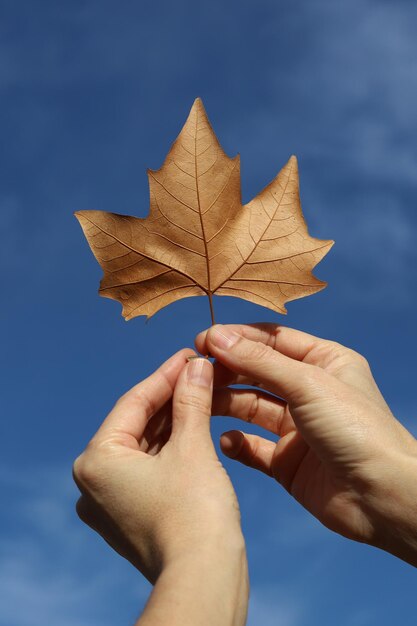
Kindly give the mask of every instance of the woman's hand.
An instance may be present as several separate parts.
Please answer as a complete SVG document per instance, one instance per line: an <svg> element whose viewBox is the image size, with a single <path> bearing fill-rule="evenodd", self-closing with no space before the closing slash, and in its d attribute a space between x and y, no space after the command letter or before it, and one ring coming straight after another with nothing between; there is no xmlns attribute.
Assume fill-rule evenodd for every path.
<svg viewBox="0 0 417 626"><path fill-rule="evenodd" d="M307 509L329 528L350 538L378 546L417 566L417 447L415 438L395 419L377 387L367 362L361 355L334 342L322 340L295 330L271 324L255 324L236 326L215 326L197 336L196 345L199 351L216 357L215 376L214 412L253 422L278 435L280 439L275 443L258 436L232 431L221 436L221 447L226 455L274 477ZM272 392L275 396L256 390L228 389L232 384L246 384Z"/></svg>
<svg viewBox="0 0 417 626"><path fill-rule="evenodd" d="M82 493L77 508L80 518L97 531L112 547L129 560L153 583L158 582L147 609L139 623L243 624L246 615L247 593L247 574L244 542L241 531L238 503L231 483L217 456L210 435L210 425L213 370L210 362L203 358L186 359L194 354L191 350L183 350L164 363L155 373L125 394L117 403L87 447L74 464L74 477Z"/></svg>

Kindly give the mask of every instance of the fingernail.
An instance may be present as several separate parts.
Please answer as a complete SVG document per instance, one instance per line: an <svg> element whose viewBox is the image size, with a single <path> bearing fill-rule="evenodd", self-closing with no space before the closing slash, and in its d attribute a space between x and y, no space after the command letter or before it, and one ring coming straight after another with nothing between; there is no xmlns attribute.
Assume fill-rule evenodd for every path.
<svg viewBox="0 0 417 626"><path fill-rule="evenodd" d="M227 327L222 325L215 325L211 330L210 335L210 339L215 346L221 349L226 350L233 346L235 342L239 339L239 335Z"/></svg>
<svg viewBox="0 0 417 626"><path fill-rule="evenodd" d="M223 433L220 438L221 448L224 454L225 454L231 458L235 458L239 453L242 447L244 440L244 434L240 431L228 431L230 432Z"/></svg>
<svg viewBox="0 0 417 626"><path fill-rule="evenodd" d="M213 372L211 363L207 359L200 357L202 358L195 358L189 361L187 372L187 381L192 384L200 386L209 387L212 382Z"/></svg>

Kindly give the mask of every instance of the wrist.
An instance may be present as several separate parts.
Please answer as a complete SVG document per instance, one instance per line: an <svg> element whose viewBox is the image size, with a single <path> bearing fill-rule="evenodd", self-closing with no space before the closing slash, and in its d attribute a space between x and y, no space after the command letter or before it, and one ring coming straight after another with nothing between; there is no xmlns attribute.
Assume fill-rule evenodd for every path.
<svg viewBox="0 0 417 626"><path fill-rule="evenodd" d="M244 626L246 618L249 589L246 553L243 537L240 533L240 537L229 538L210 537L198 545L192 545L166 560L144 613L137 626L152 624L176 626L191 623L203 626L214 624L221 626Z"/></svg>
<svg viewBox="0 0 417 626"><path fill-rule="evenodd" d="M189 533L180 539L178 537L166 552L162 565L162 571L173 564L179 563L185 560L204 559L207 563L211 560L218 560L224 557L229 563L240 559L242 554L246 554L246 550L245 541L240 526L236 528L227 530L224 528L211 526L213 527L202 532L201 527L196 534Z"/></svg>
<svg viewBox="0 0 417 626"><path fill-rule="evenodd" d="M373 532L369 544L384 550L417 567L417 443L415 450L405 453L393 453L385 462L375 486L370 492L365 501L369 510L368 515L372 524Z"/></svg>

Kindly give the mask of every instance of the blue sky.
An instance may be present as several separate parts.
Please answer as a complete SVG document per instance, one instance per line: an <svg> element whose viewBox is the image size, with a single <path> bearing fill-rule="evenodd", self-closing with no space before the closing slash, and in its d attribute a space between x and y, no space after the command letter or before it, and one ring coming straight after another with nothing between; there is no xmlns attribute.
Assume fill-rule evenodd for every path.
<svg viewBox="0 0 417 626"><path fill-rule="evenodd" d="M109 626L132 623L150 591L146 581L75 518L76 490L71 481L71 465L118 396L181 346L192 345L195 334L210 323L208 304L203 298L186 299L163 310L147 323L141 317L125 323L118 303L97 296L100 271L73 216L74 210L95 209L145 216L149 205L146 169L160 167L196 96L202 97L212 123L227 154L241 154L243 201L248 201L265 186L294 152L299 160L303 209L312 236L337 242L315 273L330 284L324 292L289 304L286 318L237 299L215 298L215 309L219 322L278 321L346 344L365 354L394 413L417 435L415 384L417 277L417 38L417 5L410 1L271 0L194 2L89 0L68 2L0 0L0 265L2 272L0 386L2 402L0 479L3 507L0 525L0 626ZM337 537L314 520L271 480L225 460L239 496L250 562L252 591L249 625L309 625L368 626L400 620L404 626L415 624L415 570L388 555ZM212 429L215 437L236 423L217 417Z"/></svg>

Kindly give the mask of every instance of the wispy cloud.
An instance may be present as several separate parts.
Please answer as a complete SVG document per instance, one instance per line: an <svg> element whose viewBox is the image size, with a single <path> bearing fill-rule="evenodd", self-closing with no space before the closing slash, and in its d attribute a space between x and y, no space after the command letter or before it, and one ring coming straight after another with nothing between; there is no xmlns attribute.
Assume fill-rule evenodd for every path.
<svg viewBox="0 0 417 626"><path fill-rule="evenodd" d="M254 587L251 591L251 597L247 622L248 626L301 626L306 624L306 609L305 604L300 598L299 594L295 596L288 594L288 590L280 589L276 586L268 586L262 587Z"/></svg>
<svg viewBox="0 0 417 626"><path fill-rule="evenodd" d="M288 28L275 55L271 55L261 69L269 97L252 101L250 118L245 120L245 135L255 153L264 154L273 150L279 154L283 145L299 147L301 157L322 161L333 170L342 169L347 177L354 171L369 180L417 185L417 146L411 138L417 121L417 103L416 46L413 25L417 17L417 8L409 2L405 11L403 3L354 1L342 6L329 0L303 4L303 12L276 12L263 26L264 40L270 41L282 23ZM242 119L236 116L234 120L236 131L241 128ZM297 45L303 36L303 45Z"/></svg>
<svg viewBox="0 0 417 626"><path fill-rule="evenodd" d="M373 203L369 203L365 192L363 199L352 198L350 210L337 213L337 207L332 208L326 203L319 212L323 223L329 226L337 245L334 252L338 260L337 295L339 302L355 302L365 307L401 309L412 305L415 295L415 287L417 280L417 250L414 244L414 239L417 233L417 225L410 212L402 204L399 198L379 193L373 194Z"/></svg>
<svg viewBox="0 0 417 626"><path fill-rule="evenodd" d="M66 469L61 467L45 467L39 470L23 472L15 472L3 467L0 478L2 492L10 491L13 495L13 507L2 522L5 526L0 541L0 625L5 626L44 626L49 623L58 626L95 626L119 623L132 623L143 606L149 591L149 585L144 579L117 555L113 555L111 550L76 518L74 511L76 491Z"/></svg>
<svg viewBox="0 0 417 626"><path fill-rule="evenodd" d="M134 570L82 525L75 516L74 505L77 495L67 468L56 466L46 466L29 471L19 471L3 466L0 472L0 485L3 493L13 493L13 506L2 521L8 536L0 538L0 626L44 626L49 623L58 626L109 626L113 624L131 623L143 607L151 586ZM294 580L254 585L251 590L248 626L271 626L277 623L283 626L297 626L303 624L307 604L294 594ZM306 535L305 526L298 526L289 520L282 522L281 531L288 537L291 530L294 541ZM269 531L267 542L273 536Z"/></svg>

